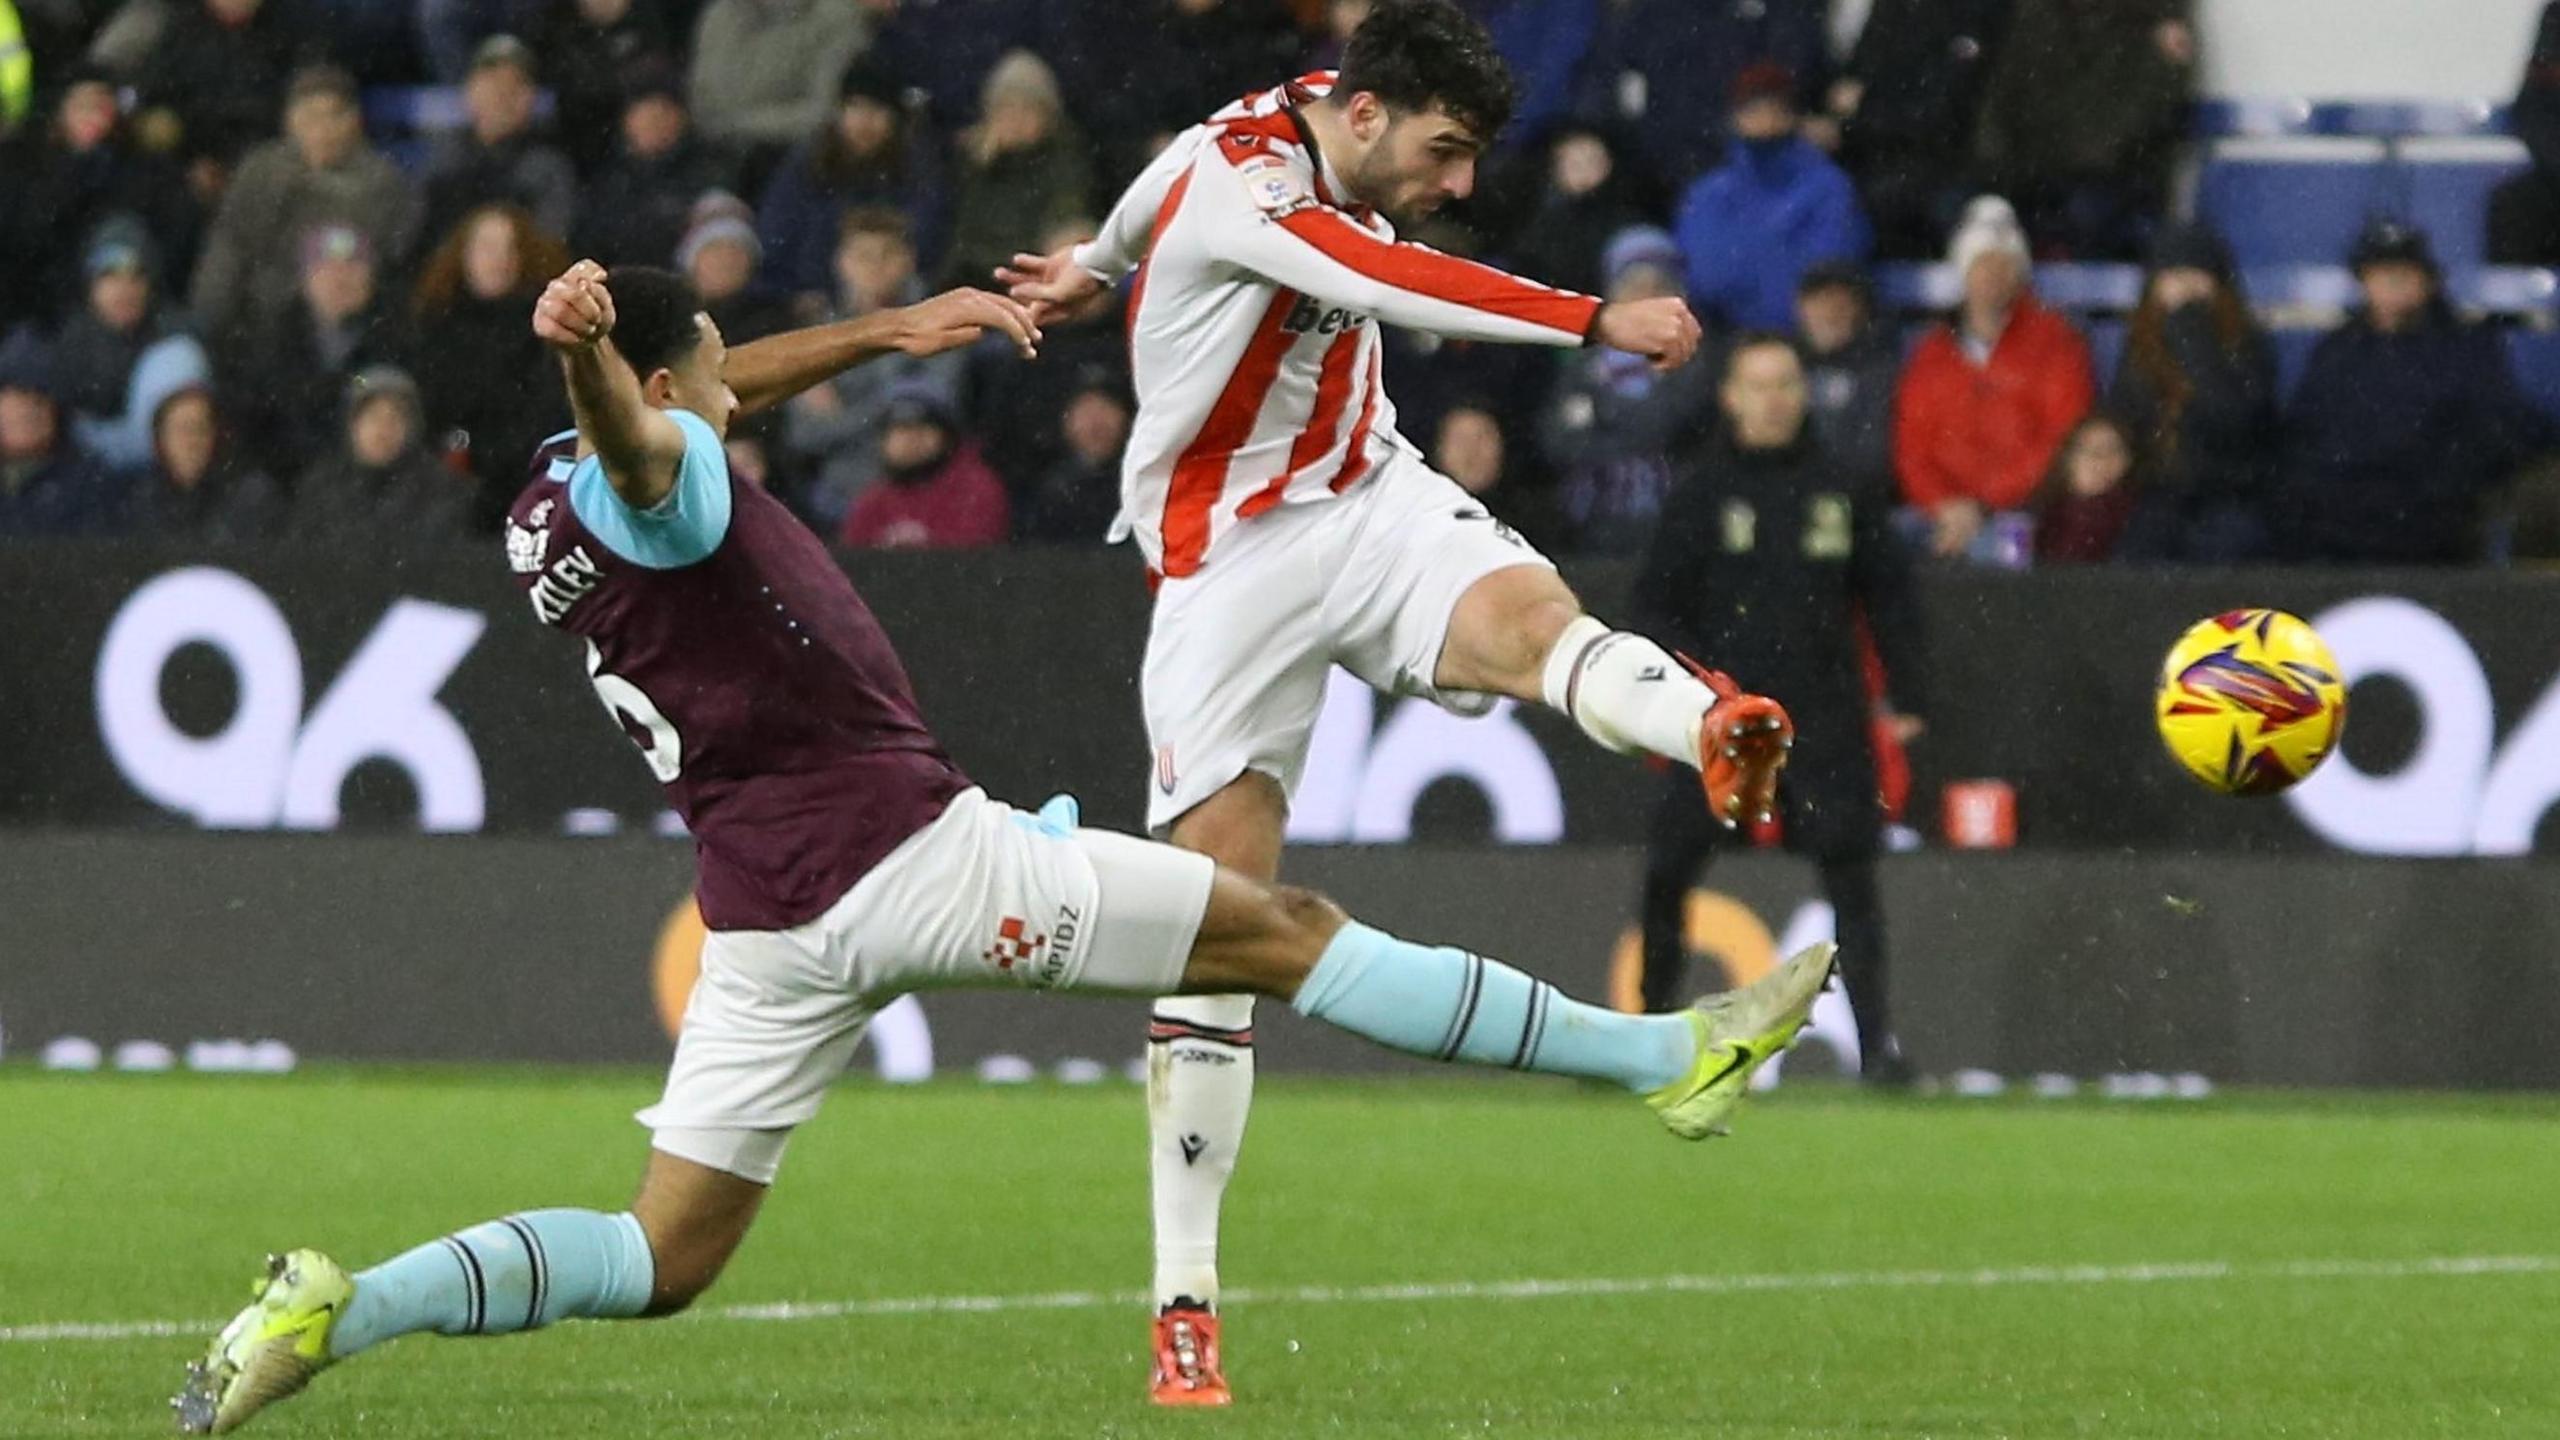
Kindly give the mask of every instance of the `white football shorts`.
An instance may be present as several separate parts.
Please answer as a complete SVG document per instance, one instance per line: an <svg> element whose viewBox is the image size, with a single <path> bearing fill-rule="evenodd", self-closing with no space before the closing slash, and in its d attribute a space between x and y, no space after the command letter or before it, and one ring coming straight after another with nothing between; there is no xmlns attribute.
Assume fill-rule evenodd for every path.
<svg viewBox="0 0 2560 1440"><path fill-rule="evenodd" d="M1120 992L1147 998L1176 990L1207 907L1215 865L1204 856L1109 831L1074 829L1004 804L973 788L957 796L936 820L906 840L820 917L785 931L715 931L708 935L661 1101L638 1114L659 1150L763 1183L772 1181L790 1130L815 1115L827 1087L845 1070L872 1015L902 994L950 986Z"/></svg>
<svg viewBox="0 0 2560 1440"><path fill-rule="evenodd" d="M1552 563L1457 484L1401 450L1374 475L1335 501L1278 507L1223 534L1197 573L1163 581L1157 595L1142 677L1142 702L1156 766L1149 789L1148 828L1161 836L1174 821L1249 770L1268 774L1295 796L1331 666L1339 664L1379 691L1428 699L1459 715L1483 715L1496 697L1438 689L1432 682L1453 613L1463 592L1488 573L1524 564Z"/></svg>

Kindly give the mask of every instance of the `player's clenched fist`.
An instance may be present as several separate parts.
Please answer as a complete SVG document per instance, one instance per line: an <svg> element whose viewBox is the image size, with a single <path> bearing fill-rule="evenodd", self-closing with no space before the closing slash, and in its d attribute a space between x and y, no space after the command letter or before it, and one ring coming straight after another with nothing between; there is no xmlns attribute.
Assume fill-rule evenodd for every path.
<svg viewBox="0 0 2560 1440"><path fill-rule="evenodd" d="M532 329L540 340L557 348L572 349L593 345L612 331L615 315L604 267L591 260L579 260L547 285L535 305Z"/></svg>
<svg viewBox="0 0 2560 1440"><path fill-rule="evenodd" d="M1702 329L1683 299L1676 297L1660 297L1606 304L1599 312L1592 336L1598 343L1646 357L1657 371L1676 369L1692 359L1701 341Z"/></svg>

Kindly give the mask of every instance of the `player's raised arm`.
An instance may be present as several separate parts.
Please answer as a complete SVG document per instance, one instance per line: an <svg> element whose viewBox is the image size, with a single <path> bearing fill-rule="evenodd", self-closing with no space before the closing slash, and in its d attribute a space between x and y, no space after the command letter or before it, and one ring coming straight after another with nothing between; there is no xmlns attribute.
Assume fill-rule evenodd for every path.
<svg viewBox="0 0 2560 1440"><path fill-rule="evenodd" d="M599 459L618 496L636 509L654 506L672 490L686 445L682 432L668 416L648 403L639 376L613 347L610 338L616 317L603 266L583 259L550 283L536 302L533 331L559 355L578 432Z"/></svg>
<svg viewBox="0 0 2560 1440"><path fill-rule="evenodd" d="M883 310L853 319L787 332L744 344L727 353L727 376L743 415L766 409L858 365L893 352L922 357L970 344L989 332L1005 334L1025 359L1035 358L1041 330L1028 307L1008 297L966 288L949 291L913 305Z"/></svg>
<svg viewBox="0 0 2560 1440"><path fill-rule="evenodd" d="M1284 161L1248 155L1204 155L1195 172L1194 188L1206 190L1193 240L1210 245L1215 256L1322 302L1377 316L1388 323L1457 338L1561 346L1604 343L1639 353L1666 369L1694 356L1701 331L1685 304L1674 298L1623 305L1545 285L1411 242L1388 240L1313 194Z"/></svg>

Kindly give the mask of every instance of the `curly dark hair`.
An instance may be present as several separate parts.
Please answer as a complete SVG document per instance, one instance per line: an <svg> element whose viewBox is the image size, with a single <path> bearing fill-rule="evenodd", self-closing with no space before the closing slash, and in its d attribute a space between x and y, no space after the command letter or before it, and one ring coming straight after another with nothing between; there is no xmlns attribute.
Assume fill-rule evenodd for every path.
<svg viewBox="0 0 2560 1440"><path fill-rule="evenodd" d="M698 290L688 278L668 270L643 266L617 266L608 273L606 284L614 302L615 320L611 338L615 349L643 381L657 370L679 365L704 340L703 328L698 319L705 307Z"/></svg>
<svg viewBox="0 0 2560 1440"><path fill-rule="evenodd" d="M1350 37L1339 68L1334 93L1345 98L1361 92L1373 93L1392 110L1421 112L1437 104L1483 142L1490 142L1509 120L1516 97L1512 80L1487 31L1453 0L1380 0Z"/></svg>

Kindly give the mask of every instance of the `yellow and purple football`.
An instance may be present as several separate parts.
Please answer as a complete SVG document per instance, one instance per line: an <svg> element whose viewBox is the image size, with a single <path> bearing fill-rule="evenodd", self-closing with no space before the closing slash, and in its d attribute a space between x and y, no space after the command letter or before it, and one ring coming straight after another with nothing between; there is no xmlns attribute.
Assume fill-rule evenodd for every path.
<svg viewBox="0 0 2560 1440"><path fill-rule="evenodd" d="M2199 782L2220 793L2251 796L2276 794L2308 776L2335 749L2345 725L2347 697L2340 669L2330 649L2307 623L2289 613L2268 609L2240 609L2219 614L2192 627L2174 645L2163 664L2156 700L2156 722L2169 753Z"/></svg>

